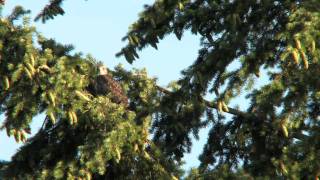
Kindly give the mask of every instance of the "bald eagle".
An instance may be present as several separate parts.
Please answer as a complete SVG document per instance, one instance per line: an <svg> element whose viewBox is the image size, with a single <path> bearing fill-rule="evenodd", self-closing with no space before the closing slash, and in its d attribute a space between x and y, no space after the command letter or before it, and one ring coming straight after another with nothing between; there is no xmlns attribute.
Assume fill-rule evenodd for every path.
<svg viewBox="0 0 320 180"><path fill-rule="evenodd" d="M89 91L95 96L102 95L106 95L109 93L111 93L112 97L111 96L112 101L116 103L121 104L127 107L128 105L128 99L119 83L113 79L113 77L109 74L107 68L104 66L99 64L98 69L99 67L99 71L98 75L92 82L89 86Z"/></svg>

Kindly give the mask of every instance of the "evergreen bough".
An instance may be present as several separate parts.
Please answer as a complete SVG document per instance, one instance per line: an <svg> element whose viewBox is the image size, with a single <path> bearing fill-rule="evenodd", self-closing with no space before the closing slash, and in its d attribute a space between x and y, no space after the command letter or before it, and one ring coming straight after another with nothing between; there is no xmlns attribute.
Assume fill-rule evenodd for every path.
<svg viewBox="0 0 320 180"><path fill-rule="evenodd" d="M127 71L118 66L111 74L120 82L128 97L130 104L128 108L111 101L111 95L94 97L86 88L97 75L97 63L90 57L84 57L79 54L70 55L70 48L40 37L38 39L41 48L36 48L33 41L34 29L26 24L18 26L13 25L10 18L2 19L0 35L2 40L0 71L3 82L1 86L1 111L6 114L5 128L19 140L24 140L23 136L28 129L33 116L45 112L48 120L53 112L56 121L45 120L44 126L35 136L28 140L4 170L5 177L34 177L63 178L84 177L89 174L96 179L101 178L166 179L179 177L179 166L185 153L190 151L192 133L197 139L200 128L211 127L208 139L199 158L201 162L199 167L191 171L186 179L283 179L317 179L320 174L320 126L319 122L320 98L319 62L320 52L320 2L316 0L301 1L295 0L272 1L266 0L231 1L211 0L157 0L151 5L147 5L137 21L131 25L128 34L123 38L129 43L116 55L124 56L130 64L138 58L139 51L148 46L156 48L159 41L172 33L180 40L186 30L201 37L200 41L202 46L194 63L183 71L181 79L170 85L171 91L157 86L155 80L147 77L145 71ZM249 107L244 111L228 107L229 103L242 93L247 94ZM267 76L270 80L264 85L253 89L254 83L261 76ZM78 123L70 123L68 114L71 110L78 118ZM90 101L77 97L74 91L80 91L90 98ZM47 11L50 17L63 13L59 11ZM210 94L214 95L213 99L205 101L204 96ZM151 126L152 140L147 139L149 127ZM232 114L232 119L225 119L225 113ZM61 1L53 1L60 9ZM235 68L228 68L234 64L240 64Z"/></svg>
<svg viewBox="0 0 320 180"><path fill-rule="evenodd" d="M2 126L7 132L8 136L12 136L23 145L13 157L11 161L3 165L2 170L4 179L32 179L36 178L45 179L125 179L132 178L136 179L149 178L167 179L179 175L181 171L175 162L163 155L159 149L149 139L149 128L151 121L151 112L159 103L161 97L155 87L155 79L149 78L145 70L138 70L127 71L120 66L116 67L114 71L109 70L115 80L119 82L130 99L130 106L127 107L120 103L113 102L112 97L115 95L107 92L103 95L95 95L89 85L94 84L98 74L99 62L89 56L85 57L79 53L71 54L72 46L65 46L43 37L32 27L28 23L28 18L24 17L22 24L18 22L13 23L14 19L21 15L16 9L8 18L2 18L0 24L0 43L1 49L0 72L1 78L0 93L1 113L5 113L5 120ZM42 128L33 137L27 138L30 131L30 124L34 117L41 114L45 114Z"/></svg>
<svg viewBox="0 0 320 180"><path fill-rule="evenodd" d="M195 62L183 71L181 79L177 83L178 88L175 93L162 100L163 112L153 121L154 142L162 147L165 153L178 159L182 158L184 153L190 151L191 143L190 132L197 137L199 129L206 125L211 127L207 142L199 158L201 162L199 169L200 174L214 174L218 168L227 173L242 171L248 174L253 178L265 178L269 179L284 177L295 179L317 178L320 172L319 129L319 82L320 10L320 2L316 0L301 1L293 0L276 1L262 0L234 1L214 0L158 0L151 5L147 5L137 21L131 25L128 34L123 38L129 42L117 55L125 57L130 64L138 57L138 52L148 46L157 47L158 42L173 33L180 41L185 31L189 31L193 34L200 36L201 49ZM234 98L238 97L243 93L247 94L249 106L246 111L231 111L227 106ZM265 85L253 89L254 82L259 78L261 74L269 78ZM209 106L202 98L209 93L215 95L213 102L216 106ZM232 112L232 119L223 119L223 112ZM214 114L211 107L216 107L220 111ZM214 177L209 175L204 177Z"/></svg>

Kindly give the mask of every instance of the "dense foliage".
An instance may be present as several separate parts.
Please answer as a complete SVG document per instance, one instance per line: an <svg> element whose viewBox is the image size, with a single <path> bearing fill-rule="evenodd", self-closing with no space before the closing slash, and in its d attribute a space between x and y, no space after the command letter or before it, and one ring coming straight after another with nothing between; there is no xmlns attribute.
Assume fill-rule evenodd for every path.
<svg viewBox="0 0 320 180"><path fill-rule="evenodd" d="M301 1L293 0L276 1L262 0L235 1L213 0L198 0L194 1L184 0L160 0L147 7L138 20L132 24L126 38L130 43L117 55L124 55L129 63L138 57L136 52L149 45L156 48L159 41L169 34L174 33L180 40L185 30L201 36L202 47L196 60L193 64L182 72L182 77L179 81L180 88L176 93L180 99L170 98L164 103L178 112L172 112L173 116L163 116L154 120L155 143L163 145L166 154L173 155L179 159L190 147L189 133L198 131L203 121L207 121L212 127L201 157L200 172L206 172L227 165L229 170L242 168L253 177L269 177L285 176L298 179L315 177L320 173L319 155L319 90L320 82L318 76L319 72L320 14L320 2L316 0ZM243 91L247 93L250 106L245 112L237 112L231 120L223 120L220 115L211 120L212 114L205 116L206 104L201 98L209 92L215 92L215 100L223 111L228 111L224 105L240 95ZM257 89L250 89L256 78L260 77L260 70L271 80L265 85ZM188 104L194 106L197 111L192 111L193 119L188 112ZM234 63L240 64L238 68L227 68Z"/></svg>
<svg viewBox="0 0 320 180"><path fill-rule="evenodd" d="M130 102L128 107L112 102L112 93L105 96L94 96L88 87L94 82L97 75L97 64L93 58L69 53L70 47L61 45L40 36L37 38L40 48L36 47L33 36L38 33L24 21L24 25L13 25L12 21L19 15L25 13L22 9L6 19L2 19L0 28L1 50L0 73L3 80L1 87L1 112L6 114L5 127L10 135L14 135L17 140L25 141L25 134L33 117L41 112L47 114L43 127L36 136L30 138L7 166L4 173L8 177L52 177L56 178L92 176L96 180L103 176L111 178L164 179L180 175L178 168L185 153L190 151L192 134L197 138L200 128L211 127L207 142L199 158L201 162L199 167L191 171L186 179L269 179L274 178L307 179L317 178L320 174L320 125L319 121L320 105L320 81L318 77L320 66L320 2L316 0L301 1L297 0L272 1L268 0L156 0L153 5L147 6L136 22L131 25L128 34L123 38L129 42L117 55L122 55L131 63L138 58L139 51L148 46L156 48L160 40L173 33L180 40L186 30L201 36L201 47L198 57L193 64L183 71L181 79L171 86L171 92L157 86L155 80L147 77L145 71L135 71L129 72L119 67L112 72L114 78L120 82L128 97ZM53 0L38 17L42 17L44 21L62 13L61 2ZM230 108L226 105L243 93L247 94L248 109L244 111ZM262 76L267 76L269 80L266 85L253 89L254 81ZM209 101L203 99L208 93L215 97ZM232 119L225 119L225 112L233 115ZM150 127L153 138L149 140L148 131Z"/></svg>
<svg viewBox="0 0 320 180"><path fill-rule="evenodd" d="M161 96L155 89L155 79L148 78L145 70L133 70L129 72L118 66L112 73L115 80L121 82L122 87L130 99L128 107L113 101L113 94L107 92L103 95L98 95L90 88L97 80L99 63L90 56L84 57L80 54L71 54L72 47L59 44L52 40L46 39L36 32L34 27L29 26L28 19L24 18L23 23L13 22L23 12L22 8L16 8L9 18L2 18L0 23L1 55L1 86L1 111L6 117L2 129L6 129L8 136L12 136L19 142L25 143L5 167L4 176L10 179L14 177L21 179L37 177L44 179L70 179L74 178L99 179L109 178L122 179L127 177L139 179L155 177L164 178L179 175L179 170L174 163L162 155L161 151L149 141L148 129L150 125L151 117L150 111L158 104ZM30 123L38 114L46 114L42 127L36 135L27 140L30 129Z"/></svg>

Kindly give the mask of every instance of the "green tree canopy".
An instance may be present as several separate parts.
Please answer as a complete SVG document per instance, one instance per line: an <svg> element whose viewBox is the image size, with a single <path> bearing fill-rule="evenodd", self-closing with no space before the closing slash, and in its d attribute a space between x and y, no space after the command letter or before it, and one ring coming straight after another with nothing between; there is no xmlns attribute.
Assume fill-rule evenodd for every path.
<svg viewBox="0 0 320 180"><path fill-rule="evenodd" d="M180 159L191 147L189 134L198 132L202 122L206 122L212 125L207 142L200 158L201 162L200 171L207 172L227 164L230 170L241 167L254 177L267 177L286 176L299 179L318 176L320 168L319 159L319 115L319 80L317 76L319 72L320 2L315 0L305 1L286 0L282 1L256 0L242 1L198 0L194 1L184 0L160 0L151 5L146 7L136 22L131 25L128 34L123 39L129 41L128 45L122 49L118 55L123 55L131 64L138 56L137 52L149 45L156 48L160 40L173 33L180 40L186 30L201 36L202 47L199 51L198 57L193 64L182 72L182 77L178 82L179 88L173 96L166 98L161 104L173 110L154 120L155 142L161 145L166 153ZM247 94L249 108L244 112L230 111L234 115L232 119L224 120L219 112L215 117L208 107L208 103L203 100L203 96L214 92L216 96L214 100L219 111L229 112L226 104L244 92ZM256 78L260 77L260 70L271 80L265 85L255 89L251 88ZM234 63L240 64L238 68L227 68ZM188 113L189 105L194 108Z"/></svg>
<svg viewBox="0 0 320 180"><path fill-rule="evenodd" d="M181 160L186 152L190 152L192 134L198 139L198 133L201 128L211 127L203 152L199 158L201 162L199 167L190 172L189 179L198 178L209 179L214 177L218 179L237 178L241 179L272 178L306 179L317 178L320 173L320 125L319 121L320 99L319 61L320 53L320 2L316 0L301 1L295 0L272 1L266 0L250 0L246 1L232 0L157 0L151 5L147 5L137 21L130 26L128 34L123 38L129 43L116 55L125 57L130 64L139 57L138 52L148 46L156 48L160 40L173 33L180 40L186 30L201 36L200 42L202 46L195 62L183 71L181 79L171 85L171 92L156 85L156 81L147 77L146 72L139 70L127 71L120 67L110 72L121 85L129 99L129 107L112 101L114 94L109 93L104 96L96 96L89 87L96 82L98 64L93 58L70 53L71 46L65 46L38 36L39 49L35 46L34 36L37 32L25 22L21 25L15 25L11 22L18 16L25 13L21 8L6 19L2 19L0 28L1 50L0 72L3 80L1 87L1 112L7 116L3 127L18 140L25 141L25 135L34 116L40 113L48 114L43 127L38 134L26 141L24 145L4 169L5 177L27 177L66 178L91 176L95 179L104 178L112 178L165 179L178 177ZM39 15L44 21L62 13L61 1L53 1ZM243 93L247 94L248 109L241 111L236 108L229 108L228 104ZM253 88L256 80L261 74L268 77L269 81L261 87ZM207 101L203 97L211 93L215 97ZM226 113L232 114L231 120L224 117ZM228 68L233 64L240 64L235 68ZM149 127L153 138L149 139ZM30 93L34 96L22 96Z"/></svg>
<svg viewBox="0 0 320 180"><path fill-rule="evenodd" d="M151 111L158 105L162 95L156 91L155 79L148 78L145 70L137 70L127 71L120 66L113 71L109 70L108 74L113 76L115 83L119 82L129 98L129 106L113 101L117 93L106 92L99 94L92 88L98 81L100 63L89 56L85 57L79 53L71 54L72 46L67 46L57 43L53 40L42 37L35 29L29 25L27 16L20 22L15 20L26 12L21 7L17 7L11 15L6 18L2 18L0 24L0 40L1 52L0 71L1 77L0 94L1 112L6 118L1 129L6 129L8 136L13 136L17 142L24 143L9 163L4 164L4 178L32 179L36 177L42 179L71 179L75 178L96 179L158 178L167 178L179 176L180 170L176 163L162 155L161 151L149 139L149 128L151 121ZM46 114L42 127L37 134L27 140L27 135L30 131L30 123L35 116L42 113Z"/></svg>

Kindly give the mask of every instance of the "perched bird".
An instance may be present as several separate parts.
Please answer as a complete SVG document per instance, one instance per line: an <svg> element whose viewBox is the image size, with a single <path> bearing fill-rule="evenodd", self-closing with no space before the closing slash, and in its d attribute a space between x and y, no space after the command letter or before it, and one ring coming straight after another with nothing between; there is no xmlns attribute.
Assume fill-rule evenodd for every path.
<svg viewBox="0 0 320 180"><path fill-rule="evenodd" d="M91 91L93 90L92 94L96 96L101 95L106 95L109 93L111 93L112 97L111 98L115 103L124 104L122 105L128 106L128 99L122 88L118 82L114 80L112 76L108 73L108 71L106 67L102 65L100 65L98 66L99 70L99 74L98 75L93 81L89 87L89 88Z"/></svg>

